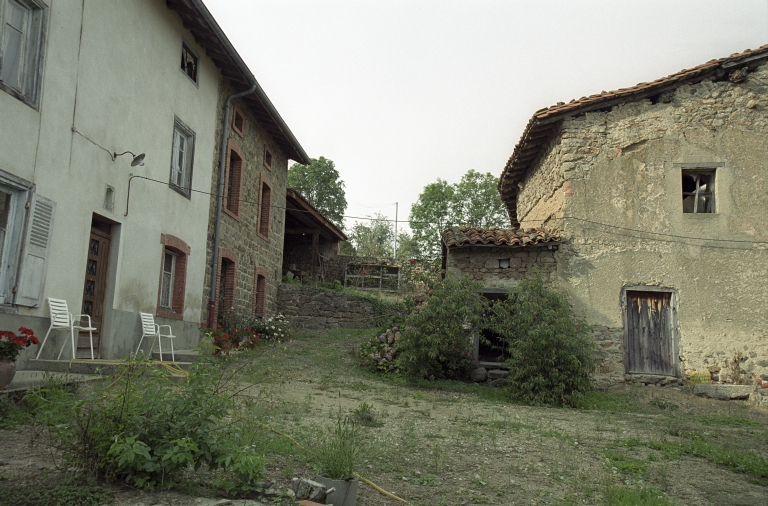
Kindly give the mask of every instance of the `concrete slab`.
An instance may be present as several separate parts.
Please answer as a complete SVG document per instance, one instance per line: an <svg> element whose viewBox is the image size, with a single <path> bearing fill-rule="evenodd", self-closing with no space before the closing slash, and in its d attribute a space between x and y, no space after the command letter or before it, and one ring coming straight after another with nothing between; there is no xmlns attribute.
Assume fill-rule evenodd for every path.
<svg viewBox="0 0 768 506"><path fill-rule="evenodd" d="M736 385L714 384L698 384L694 386L694 394L696 395L723 400L727 400L748 399L751 393L755 392L757 386L753 385Z"/></svg>
<svg viewBox="0 0 768 506"><path fill-rule="evenodd" d="M13 382L4 390L0 390L1 394L10 393L21 393L35 386L40 386L50 382L54 382L58 384L70 384L97 381L103 376L95 375L66 373L26 370L16 371Z"/></svg>
<svg viewBox="0 0 768 506"><path fill-rule="evenodd" d="M65 360L60 361L54 360L38 360L32 359L28 361L28 369L43 371L52 371L64 373L89 374L103 374L107 375L116 373L121 362L117 360L104 360L78 359L69 361ZM191 365L191 362L172 362L166 361L166 363L188 370ZM158 364L157 367L163 367Z"/></svg>

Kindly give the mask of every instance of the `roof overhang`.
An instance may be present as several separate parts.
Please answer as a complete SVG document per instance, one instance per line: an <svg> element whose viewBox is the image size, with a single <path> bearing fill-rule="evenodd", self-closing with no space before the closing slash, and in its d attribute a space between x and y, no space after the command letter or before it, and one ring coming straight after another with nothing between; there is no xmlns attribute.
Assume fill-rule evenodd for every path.
<svg viewBox="0 0 768 506"><path fill-rule="evenodd" d="M286 236L290 233L304 233L316 231L324 237L333 241L346 241L347 237L341 230L312 206L303 196L293 189L288 188L286 192L286 213L305 225L305 229L292 231L286 228Z"/></svg>
<svg viewBox="0 0 768 506"><path fill-rule="evenodd" d="M242 98L245 103L260 123L287 157L305 165L312 162L253 75L210 12L201 0L166 0L166 5L179 15L185 27L194 36L195 40L205 51L229 82L235 91L244 90L256 85L255 92Z"/></svg>

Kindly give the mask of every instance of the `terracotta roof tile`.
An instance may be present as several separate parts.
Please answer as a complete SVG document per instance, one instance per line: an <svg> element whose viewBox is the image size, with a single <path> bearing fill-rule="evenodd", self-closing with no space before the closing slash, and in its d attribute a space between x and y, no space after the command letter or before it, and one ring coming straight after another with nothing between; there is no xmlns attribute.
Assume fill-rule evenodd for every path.
<svg viewBox="0 0 768 506"><path fill-rule="evenodd" d="M635 86L597 94L572 100L567 103L560 102L556 105L536 111L526 126L520 140L516 146L499 179L498 187L502 200L505 204L513 226L519 225L516 213L517 193L517 185L522 179L530 166L535 160L540 149L547 144L547 138L560 119L577 113L611 106L624 101L634 100L676 88L684 83L697 82L717 73L723 74L735 70L739 70L738 66L762 64L768 57L768 44L755 49L733 54L726 58L716 59L690 69L684 69L674 74L649 82L639 83Z"/></svg>
<svg viewBox="0 0 768 506"><path fill-rule="evenodd" d="M441 232L442 240L446 247L458 247L478 245L513 246L521 247L546 243L557 243L558 238L549 234L545 231L540 229L528 229L530 230L493 228L485 229L474 227L454 227Z"/></svg>

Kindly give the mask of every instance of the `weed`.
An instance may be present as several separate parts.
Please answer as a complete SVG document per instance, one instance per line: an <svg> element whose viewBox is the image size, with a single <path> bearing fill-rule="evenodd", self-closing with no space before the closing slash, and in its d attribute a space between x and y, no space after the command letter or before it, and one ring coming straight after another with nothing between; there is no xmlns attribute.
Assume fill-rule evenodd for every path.
<svg viewBox="0 0 768 506"><path fill-rule="evenodd" d="M673 411L679 409L679 406L665 399L659 397L655 397L649 401L649 404L658 408L662 410L668 410Z"/></svg>
<svg viewBox="0 0 768 506"><path fill-rule="evenodd" d="M379 421L378 416L371 405L363 402L352 413L352 422L359 425L370 427L379 427L383 426L383 422Z"/></svg>
<svg viewBox="0 0 768 506"><path fill-rule="evenodd" d="M606 464L609 469L626 474L641 476L645 476L648 472L648 461L640 458L629 455L625 453L620 453L610 450L606 450L604 454L606 458Z"/></svg>
<svg viewBox="0 0 768 506"><path fill-rule="evenodd" d="M757 426L761 425L760 423L740 417L728 415L717 415L712 417L704 417L700 419L703 423L711 425L746 426Z"/></svg>
<svg viewBox="0 0 768 506"><path fill-rule="evenodd" d="M310 458L320 474L334 480L344 480L350 478L361 459L364 451L361 445L361 439L356 427L348 418L338 417L334 426L322 440L315 447L310 450Z"/></svg>
<svg viewBox="0 0 768 506"><path fill-rule="evenodd" d="M673 506L674 504L665 494L657 489L648 487L640 488L629 488L610 486L603 491L604 500L600 504L604 506Z"/></svg>

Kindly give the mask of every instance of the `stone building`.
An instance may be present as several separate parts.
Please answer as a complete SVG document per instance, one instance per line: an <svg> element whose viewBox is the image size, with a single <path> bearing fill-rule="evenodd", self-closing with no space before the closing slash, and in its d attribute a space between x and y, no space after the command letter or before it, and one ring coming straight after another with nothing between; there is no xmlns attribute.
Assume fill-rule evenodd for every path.
<svg viewBox="0 0 768 506"><path fill-rule="evenodd" d="M208 310L207 319L209 323L215 322L225 312L262 316L275 313L277 302L277 290L281 280L286 213L287 172L289 159L308 165L311 161L252 75L233 74L223 76L219 87L217 129L217 139L222 139L222 128L226 127L223 180L219 171L222 140L217 146L214 159L218 162L213 168L210 203L204 300ZM246 90L246 96L232 98L228 116L224 121L227 98ZM215 263L216 268L213 294L211 290L212 268ZM222 195L220 206L221 210L217 220L218 195ZM217 236L217 223L219 244L215 245Z"/></svg>
<svg viewBox="0 0 768 506"><path fill-rule="evenodd" d="M558 104L535 112L503 171L498 187L514 227L539 227L559 236L562 243L554 255L557 267L553 284L568 292L577 309L594 325L598 349L604 361L597 375L606 380L666 381L691 374L723 382L744 382L768 375L768 276L768 241L763 225L768 219L768 138L768 45L695 67L652 82Z"/></svg>
<svg viewBox="0 0 768 506"><path fill-rule="evenodd" d="M522 279L530 279L536 275L536 267L542 273L545 283L549 283L555 271L555 254L559 244L556 238L541 230L502 229L498 228L482 229L471 227L453 227L442 232L443 256L443 267L447 277L458 279L465 275L480 282L485 293L505 293Z"/></svg>

